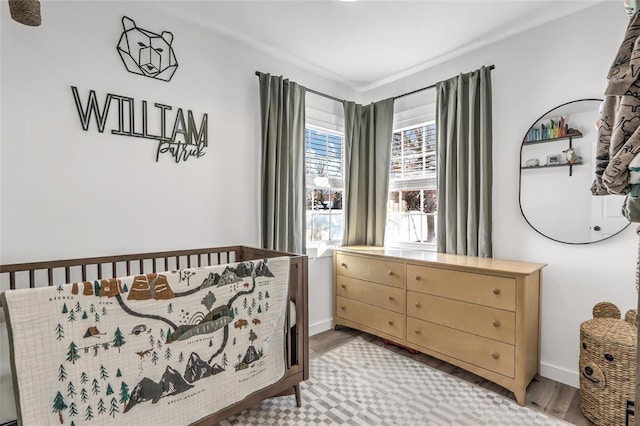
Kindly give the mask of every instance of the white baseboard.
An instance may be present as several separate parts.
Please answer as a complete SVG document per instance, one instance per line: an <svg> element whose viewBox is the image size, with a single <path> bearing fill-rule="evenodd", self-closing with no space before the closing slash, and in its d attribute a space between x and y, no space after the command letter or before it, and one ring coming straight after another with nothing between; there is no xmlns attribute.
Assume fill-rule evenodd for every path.
<svg viewBox="0 0 640 426"><path fill-rule="evenodd" d="M540 376L551 379L568 385L576 388L580 388L579 381L579 375L577 371L568 369L545 363L541 363L540 368Z"/></svg>
<svg viewBox="0 0 640 426"><path fill-rule="evenodd" d="M333 319L328 319L326 320L314 323L309 326L309 335L312 336L331 329L333 328Z"/></svg>

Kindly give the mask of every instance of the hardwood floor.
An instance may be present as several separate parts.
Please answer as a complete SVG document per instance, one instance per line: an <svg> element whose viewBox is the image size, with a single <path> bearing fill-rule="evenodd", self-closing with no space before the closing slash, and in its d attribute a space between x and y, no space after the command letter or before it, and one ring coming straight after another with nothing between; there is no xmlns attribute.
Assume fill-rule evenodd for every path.
<svg viewBox="0 0 640 426"><path fill-rule="evenodd" d="M309 342L311 359L343 344L358 336L372 343L386 348L401 355L458 377L495 392L515 401L515 397L513 393L476 375L440 360L421 353L413 354L403 348L386 344L379 338L364 332L340 326L339 330L330 330L310 337ZM526 406L545 413L551 416L562 419L572 424L580 426L592 426L591 422L582 415L579 408L579 390L570 386L541 377L537 375L527 389L526 400Z"/></svg>

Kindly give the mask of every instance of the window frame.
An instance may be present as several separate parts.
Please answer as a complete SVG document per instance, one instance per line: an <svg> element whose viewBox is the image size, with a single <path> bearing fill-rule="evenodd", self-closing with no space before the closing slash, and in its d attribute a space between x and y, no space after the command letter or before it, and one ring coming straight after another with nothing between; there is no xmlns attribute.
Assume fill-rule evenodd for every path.
<svg viewBox="0 0 640 426"><path fill-rule="evenodd" d="M344 226L344 216L345 202L344 198L345 184L345 140L344 131L340 131L312 124L307 122L305 125L305 214L307 219L308 212L321 211L307 208L307 198L306 193L310 190L326 190L332 192L342 192L342 200L341 209L335 209L331 208L327 209L330 227L331 227L331 216L335 215L338 210L342 219L342 226ZM342 186L338 188L320 186L308 181L309 173L307 173L307 147L306 134L307 130L320 132L331 135L340 137L341 141L341 179ZM306 245L308 249L317 250L319 256L322 247L336 247L342 245L342 234L339 239L317 240L311 240L307 239L307 232L310 223L306 219L305 232ZM331 230L328 235L331 236Z"/></svg>
<svg viewBox="0 0 640 426"><path fill-rule="evenodd" d="M392 170L391 167L393 156L393 150L390 156L388 202L391 203L391 192L397 192L416 191L435 190L437 193L437 152L434 146L433 155L436 161L436 165L432 176L421 176L392 178L391 174ZM385 226L385 246L390 248L411 249L415 249L429 251L437 251L437 242L434 237L434 242L398 241L389 239L390 235L387 231L387 227L389 222L390 205L387 206L387 223ZM393 135L417 128L433 125L436 132L437 130L435 120L429 120L406 126L392 130L392 138L390 142L393 144ZM404 158L417 157L421 156L426 157L427 153L424 149L423 145L422 153L405 156L403 152L400 158L401 164L404 164ZM420 186L419 181L428 181L433 180L433 186ZM396 187L391 183L395 180L396 182L409 183L408 185L399 185ZM415 187L410 184L413 180L417 182ZM401 150L404 151L404 145L401 140ZM425 163L423 160L423 173L425 173ZM432 215L437 216L437 209ZM434 144L437 145L437 138ZM427 212L422 214L429 215Z"/></svg>

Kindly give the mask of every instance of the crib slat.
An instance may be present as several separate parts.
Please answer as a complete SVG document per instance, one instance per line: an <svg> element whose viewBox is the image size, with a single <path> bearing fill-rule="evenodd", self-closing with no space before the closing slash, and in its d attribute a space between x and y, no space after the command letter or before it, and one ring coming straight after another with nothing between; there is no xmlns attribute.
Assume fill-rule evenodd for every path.
<svg viewBox="0 0 640 426"><path fill-rule="evenodd" d="M49 286L53 285L53 272L52 268L48 268L48 284Z"/></svg>
<svg viewBox="0 0 640 426"><path fill-rule="evenodd" d="M117 274L117 269L116 271L117 265L115 261L113 262L112 263L112 274L111 272L112 277L116 277L120 275Z"/></svg>
<svg viewBox="0 0 640 426"><path fill-rule="evenodd" d="M30 269L29 272L29 287L31 288L35 288L35 271L32 269Z"/></svg>
<svg viewBox="0 0 640 426"><path fill-rule="evenodd" d="M130 266L130 263L132 262L128 261L126 263L126 275L129 276L131 275L130 268L131 270Z"/></svg>
<svg viewBox="0 0 640 426"><path fill-rule="evenodd" d="M15 289L15 272L11 272L9 273L10 289Z"/></svg>
<svg viewBox="0 0 640 426"><path fill-rule="evenodd" d="M98 272L97 270L98 275L98 279L102 279L102 263L98 264L97 266Z"/></svg>
<svg viewBox="0 0 640 426"><path fill-rule="evenodd" d="M87 281L86 265L83 264L81 267L82 275L82 282Z"/></svg>
<svg viewBox="0 0 640 426"><path fill-rule="evenodd" d="M139 262L140 268L139 274L140 272L140 274L144 274L145 273L144 268L144 262L142 258L141 258Z"/></svg>
<svg viewBox="0 0 640 426"><path fill-rule="evenodd" d="M155 273L157 272L156 267L156 259L152 259L152 272Z"/></svg>
<svg viewBox="0 0 640 426"><path fill-rule="evenodd" d="M211 266L211 254L210 252L207 254L208 258L208 265Z"/></svg>
<svg viewBox="0 0 640 426"><path fill-rule="evenodd" d="M68 266L66 267L65 268L65 283L69 283L71 279L70 278L70 267Z"/></svg>
<svg viewBox="0 0 640 426"><path fill-rule="evenodd" d="M292 336L290 322L290 310L287 302L285 317L286 330L287 330L285 343L286 343L287 364L287 368L290 368L292 364L292 350L291 352L292 344Z"/></svg>
<svg viewBox="0 0 640 426"><path fill-rule="evenodd" d="M164 260L164 267L165 271L168 271L169 270L168 261L168 257L165 257Z"/></svg>
<svg viewBox="0 0 640 426"><path fill-rule="evenodd" d="M189 255L187 255L187 268L191 268L191 256Z"/></svg>

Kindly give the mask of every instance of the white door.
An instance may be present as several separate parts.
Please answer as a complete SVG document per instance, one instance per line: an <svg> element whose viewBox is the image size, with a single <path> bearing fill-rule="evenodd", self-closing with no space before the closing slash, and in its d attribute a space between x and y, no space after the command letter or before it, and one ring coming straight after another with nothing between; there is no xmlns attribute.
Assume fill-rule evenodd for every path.
<svg viewBox="0 0 640 426"><path fill-rule="evenodd" d="M615 234L625 227L630 222L621 214L621 209L624 198L622 195L608 195L604 196L592 196L591 234L592 241L603 239Z"/></svg>

